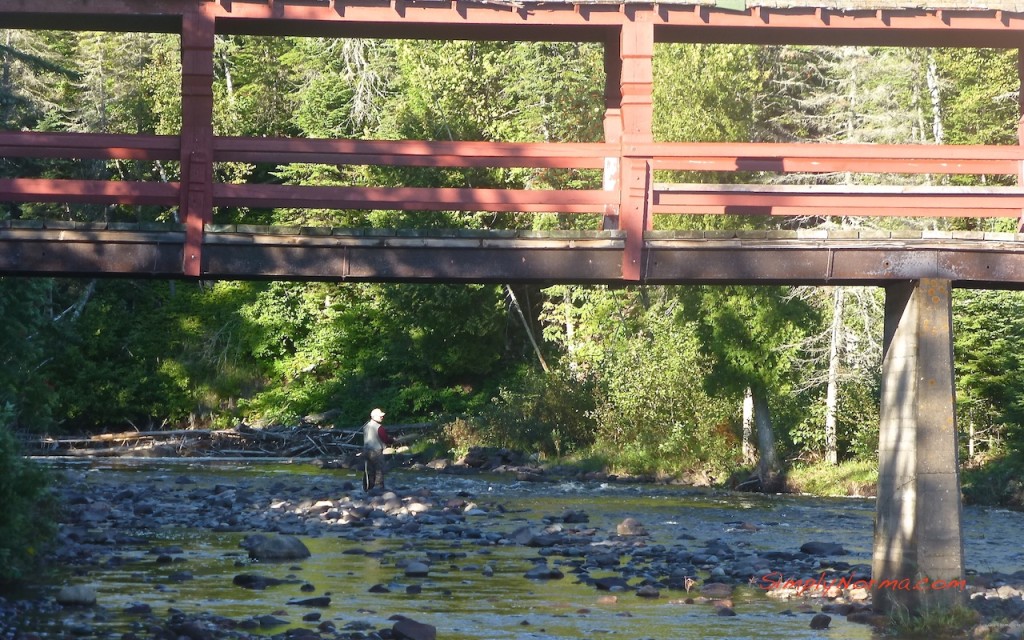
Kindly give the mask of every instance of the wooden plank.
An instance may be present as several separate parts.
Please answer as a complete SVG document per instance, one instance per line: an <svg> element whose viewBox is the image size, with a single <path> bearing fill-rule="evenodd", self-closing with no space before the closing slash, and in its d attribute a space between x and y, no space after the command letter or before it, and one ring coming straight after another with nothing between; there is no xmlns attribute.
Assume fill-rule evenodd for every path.
<svg viewBox="0 0 1024 640"><path fill-rule="evenodd" d="M589 213L603 211L604 205L612 202L616 194L599 190L516 190L459 188L379 187L322 187L256 184L219 184L214 186L214 205L219 206L281 207L304 207L322 209L337 209L460 210L471 211Z"/></svg>
<svg viewBox="0 0 1024 640"><path fill-rule="evenodd" d="M618 153L617 147L600 143L510 143L469 141L361 140L339 139L255 138L219 137L214 140L215 160L275 163L297 162L310 163L403 166L463 167L599 168L603 167L604 157Z"/></svg>
<svg viewBox="0 0 1024 640"><path fill-rule="evenodd" d="M769 158L693 156L680 158L657 158L654 162L655 170L742 172L808 173L840 173L844 172L863 173L970 175L1015 175L1019 160L946 160L938 159L898 160L878 158Z"/></svg>
<svg viewBox="0 0 1024 640"><path fill-rule="evenodd" d="M1020 146L998 145L903 145L752 143L660 143L649 145L632 145L625 150L627 154L653 157L655 170L800 172L822 173L837 172L913 174L931 173L946 174L992 174L1015 175L1020 162L1024 159L1024 150Z"/></svg>
<svg viewBox="0 0 1024 640"><path fill-rule="evenodd" d="M416 2L409 0L376 3L302 2L279 1L270 2L198 2L200 9L216 17L220 33L273 35L388 37L454 39L603 41L608 31L637 18L656 23L659 42L722 42L764 44L801 44L848 45L1018 47L1024 22L1019 12L974 8L950 9L892 8L881 11L848 9L825 10L817 6L758 7L747 11L730 11L709 6L667 2L652 5L633 2L530 2L521 4L480 2ZM147 31L174 31L180 28L180 16L197 5L179 0L148 0L142 3L125 0L7 0L0 10L0 22L8 28Z"/></svg>
<svg viewBox="0 0 1024 640"><path fill-rule="evenodd" d="M855 184L791 184L787 185L773 184L715 184L693 183L655 183L654 187L655 191L668 195L690 194L759 195L779 196L792 195L848 195L852 197L882 195L890 195L922 197L965 196L980 196L996 198L1024 197L1024 189L1013 186L947 186L925 185L901 185L883 184L877 185Z"/></svg>
<svg viewBox="0 0 1024 640"><path fill-rule="evenodd" d="M8 157L108 159L173 160L178 158L179 140L177 136L103 134L93 133L57 133L22 131L1 131L0 136L0 156Z"/></svg>
<svg viewBox="0 0 1024 640"><path fill-rule="evenodd" d="M877 218L890 217L950 218L955 217L978 218L1019 218L1020 209L1014 208L949 207L945 208L926 208L902 206L857 206L852 204L827 206L821 203L814 205L795 206L783 205L728 205L706 206L664 205L652 207L655 214L673 215L757 215L781 217L790 216L840 216L873 217Z"/></svg>
<svg viewBox="0 0 1024 640"><path fill-rule="evenodd" d="M164 205L171 206L177 203L179 187L178 183L139 182L85 180L12 178L0 180L0 201L23 202L49 202L144 205Z"/></svg>
<svg viewBox="0 0 1024 640"><path fill-rule="evenodd" d="M657 143L628 145L623 149L627 155L659 157L682 157L697 156L735 158L750 157L759 158L844 158L918 160L938 159L951 160L1024 160L1024 149L1016 145L987 145L857 144L827 143L687 143L661 142Z"/></svg>
<svg viewBox="0 0 1024 640"><path fill-rule="evenodd" d="M737 214L760 215L853 215L879 217L1005 217L1024 204L1024 191L1016 187L960 187L833 185L746 185L660 184L655 187L654 213L663 214Z"/></svg>

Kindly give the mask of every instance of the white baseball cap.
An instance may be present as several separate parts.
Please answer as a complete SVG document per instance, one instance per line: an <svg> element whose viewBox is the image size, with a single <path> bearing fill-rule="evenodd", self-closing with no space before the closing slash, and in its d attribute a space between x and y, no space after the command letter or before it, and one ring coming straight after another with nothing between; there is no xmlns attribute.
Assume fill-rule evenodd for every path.
<svg viewBox="0 0 1024 640"><path fill-rule="evenodd" d="M386 415L384 411L379 408L374 408L370 415L371 419L378 421L382 419Z"/></svg>

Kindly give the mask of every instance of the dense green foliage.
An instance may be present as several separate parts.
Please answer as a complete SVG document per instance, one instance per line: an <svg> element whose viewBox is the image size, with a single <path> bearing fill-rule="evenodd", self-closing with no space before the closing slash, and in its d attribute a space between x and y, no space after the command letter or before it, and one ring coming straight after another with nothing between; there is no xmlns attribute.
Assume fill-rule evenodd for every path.
<svg viewBox="0 0 1024 640"><path fill-rule="evenodd" d="M338 409L338 426L357 426L373 405L386 406L394 421L436 420L450 425L443 445L458 454L474 443L521 448L540 455L592 457L618 470L722 481L749 460L743 454L743 397L748 388L765 414L781 461L816 462L832 453L859 470L876 457L882 297L880 291L754 287L528 287L359 284L38 280L0 278L0 315L5 322L0 404L11 407L11 425L34 432L293 421L309 413ZM603 139L604 77L602 48L594 43L442 42L224 36L216 41L215 129L218 134L383 139L534 141L593 141ZM1012 143L1016 140L1016 54L997 51L664 44L655 51L655 138L668 141L790 141ZM7 129L174 133L180 122L178 44L175 36L7 31L0 53L0 127ZM1020 293L958 293L956 310L959 416L973 460L1007 472L970 480L1003 500L1021 499L1011 480L1024 445L1021 377L1013 345L1024 335ZM597 188L603 176L593 170L419 168L221 162L216 168L220 181L336 185L410 185L533 188ZM224 208L215 211L215 222L394 228L594 228L595 217L444 212ZM174 181L176 162L65 162L1 158L0 176L99 177ZM905 220L834 219L824 215L782 220L720 216L662 216L657 228L778 228L924 224ZM172 221L176 212L155 208L2 204L0 217L120 221ZM790 176L816 182L871 181L871 174ZM938 221L926 224L997 228L1014 222ZM691 181L732 179L737 176L665 175L656 179ZM1007 176L966 176L956 181L1006 182ZM825 410L829 387L837 393L835 408ZM835 445L825 435L825 423L835 424Z"/></svg>
<svg viewBox="0 0 1024 640"><path fill-rule="evenodd" d="M0 406L0 503L3 507L0 511L0 587L19 581L38 568L47 546L53 541L56 530L55 519L57 506L50 491L52 480L46 470L23 457L17 442L9 427L12 409L10 404Z"/></svg>

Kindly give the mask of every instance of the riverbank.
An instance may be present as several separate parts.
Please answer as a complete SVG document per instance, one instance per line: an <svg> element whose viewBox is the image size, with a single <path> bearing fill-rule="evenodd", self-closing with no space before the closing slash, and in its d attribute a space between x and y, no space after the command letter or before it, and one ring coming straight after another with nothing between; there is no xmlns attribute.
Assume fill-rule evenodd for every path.
<svg viewBox="0 0 1024 640"><path fill-rule="evenodd" d="M397 637L394 626L405 619L434 628L438 638L593 637L580 630L601 627L660 638L655 629L693 627L706 637L744 637L745 630L771 624L788 638L811 632L815 616L829 617L830 638L867 638L890 621L871 612L868 592L856 583L869 578L871 501L824 501L736 494L717 490L648 485L635 478L567 478L531 465L513 465L484 474L473 467L434 469L425 464L391 474L395 490L364 496L354 470L337 461L317 465L146 461L62 465L61 501L67 506L53 562L64 567L60 582L43 586L42 597L19 604L6 600L2 637L187 637L193 639L308 636L331 639ZM967 596L985 631L1015 633L1014 621L1024 614L1024 570L1006 571L1022 561L1016 549L1017 514L969 513L965 525L972 528ZM310 550L310 557L271 562L251 553L253 536L296 539ZM738 635L707 635L726 624ZM471 629L476 619L493 629ZM975 545L980 531L991 544ZM80 590L59 598L64 586Z"/></svg>
<svg viewBox="0 0 1024 640"><path fill-rule="evenodd" d="M257 428L242 424L230 429L215 430L192 429L115 433L63 438L30 438L21 443L26 454L39 458L88 459L126 457L208 459L303 459L350 466L357 463L359 432L326 427L327 414L309 416L296 425L274 425ZM440 425L433 423L388 425L392 432L414 438L414 446L400 449L401 463L407 466L422 465L435 470L509 470L577 478L607 477L637 481L671 483L763 492L753 468L737 468L728 473L714 474L705 469L668 472L643 472L620 463L615 452L577 453L561 459L540 461L521 452L493 447L471 447L456 459L448 457L452 447ZM823 496L873 497L877 491L877 460L851 460L836 464L797 461L785 467L770 491ZM960 476L964 503L1024 509L1024 486L1019 479L1024 472L1019 462L1009 458L994 458L964 468Z"/></svg>

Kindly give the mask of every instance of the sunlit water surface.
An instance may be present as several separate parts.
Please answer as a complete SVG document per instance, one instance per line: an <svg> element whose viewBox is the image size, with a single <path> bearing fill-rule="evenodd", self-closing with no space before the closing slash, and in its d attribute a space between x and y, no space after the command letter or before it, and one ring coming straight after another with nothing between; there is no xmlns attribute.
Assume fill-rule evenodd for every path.
<svg viewBox="0 0 1024 640"><path fill-rule="evenodd" d="M640 598L631 592L618 593L614 604L603 600L610 594L577 582L566 564L562 580L528 580L523 574L541 558L537 549L516 545L493 545L471 540L431 540L376 537L357 542L330 532L303 539L313 556L303 562L252 564L239 544L245 533L217 533L206 530L170 528L148 532L148 545L115 551L125 562L80 575L66 575L67 584L94 584L110 620L97 622L94 612L67 612L60 621L40 622L40 631L51 635L75 626L77 615L113 635L128 631L139 618L121 613L128 605L148 604L159 617L172 607L191 613L206 611L240 620L270 614L288 622L257 631L271 636L295 627L315 628L319 622L302 618L314 612L340 629L378 629L391 626L390 615L399 614L436 626L439 638L457 640L616 638L636 639L719 638L830 638L844 640L871 639L871 629L835 615L827 633L809 629L809 620L818 608L802 607L803 601L776 601L756 587L740 588L732 597L737 617L719 617L711 604L683 604L684 591L664 591L659 599ZM802 543L814 540L840 542L850 555L838 559L870 565L874 501L869 499L823 499L794 496L765 496L661 485L601 483L529 483L498 476L460 476L395 472L390 479L399 487L430 489L436 496L449 497L464 491L489 514L469 517L467 523L481 530L508 532L525 525L543 528L542 518L572 510L585 512L603 540L627 516L641 521L651 534L649 544L699 551L707 540L720 539L736 549L797 551ZM200 463L114 460L88 463L90 481L134 487L153 480L169 482L185 474L199 486L281 478L307 483L313 498L337 498L330 488L359 480L351 470L322 470L311 465L260 462ZM1011 572L1024 568L1024 555L1016 543L1024 515L1004 510L965 508L965 561L970 570ZM232 578L239 573L255 573L297 581L257 591L233 585ZM403 560L422 559L436 551L428 578L407 578L401 566ZM174 563L155 563L151 548L174 545L182 547ZM297 606L290 601L329 594L330 605L320 608ZM546 560L551 567L569 560L553 555ZM388 593L370 593L372 585L387 585ZM314 585L314 592L300 591L301 582ZM753 533L738 526L743 522L758 527ZM418 594L406 593L411 584L422 587ZM175 579L186 571L192 579ZM483 573L488 564L494 575Z"/></svg>

